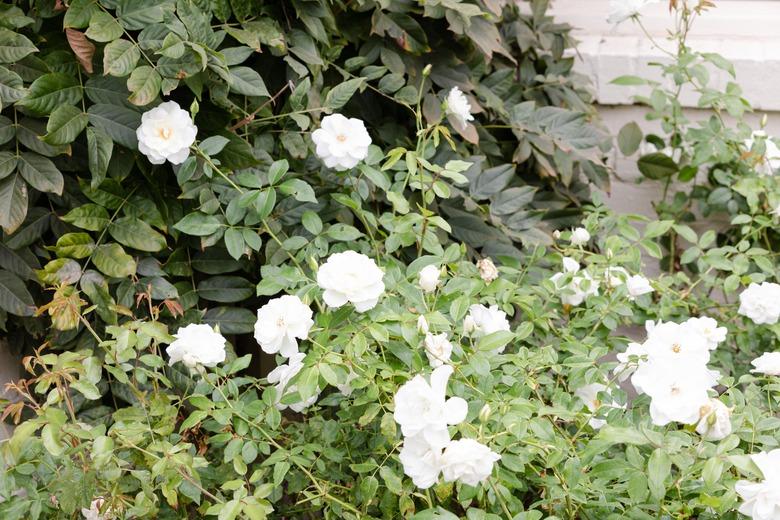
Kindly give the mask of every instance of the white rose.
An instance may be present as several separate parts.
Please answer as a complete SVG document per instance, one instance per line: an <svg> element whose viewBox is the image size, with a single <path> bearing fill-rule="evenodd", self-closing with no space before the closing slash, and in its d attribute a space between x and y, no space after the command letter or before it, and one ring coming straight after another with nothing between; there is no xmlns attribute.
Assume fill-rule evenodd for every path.
<svg viewBox="0 0 780 520"><path fill-rule="evenodd" d="M293 404L285 404L281 403L282 398L286 395L297 392L297 385L289 385L290 381L299 373L303 366L304 353L296 352L290 356L287 363L278 366L268 374L266 378L269 383L276 385L276 401L275 405L277 409L282 410L289 408L299 413L315 403L319 395L319 387L316 393L307 399Z"/></svg>
<svg viewBox="0 0 780 520"><path fill-rule="evenodd" d="M431 293L435 291L438 285L441 273L441 269L437 266L433 265L427 265L419 273L419 285L425 293Z"/></svg>
<svg viewBox="0 0 780 520"><path fill-rule="evenodd" d="M659 0L610 0L609 7L609 14L607 19L609 23L618 24L634 16L639 15L640 11L644 6L656 3Z"/></svg>
<svg viewBox="0 0 780 520"><path fill-rule="evenodd" d="M766 132L762 131L754 131L750 139L745 140L745 146L750 152L756 142L764 142L765 152L756 165L756 171L761 175L773 175L780 167L780 150L773 140L767 136Z"/></svg>
<svg viewBox="0 0 780 520"><path fill-rule="evenodd" d="M499 273L497 268L490 258L483 258L478 260L476 264L481 278L484 282L488 284L495 280L499 277Z"/></svg>
<svg viewBox="0 0 780 520"><path fill-rule="evenodd" d="M254 336L263 351L269 354L279 353L284 357L288 358L298 352L298 344L296 338L303 340L308 337L308 333L313 324L311 309L296 296L286 295L272 299L257 311L257 319L254 329Z"/></svg>
<svg viewBox="0 0 780 520"><path fill-rule="evenodd" d="M467 324L476 337L480 337L491 334L498 331L510 331L510 325L507 318L507 314L499 309L497 305L492 305L488 307L478 304L474 304L469 307L469 313L464 324L464 329L466 329ZM503 347L497 351L501 353L504 349Z"/></svg>
<svg viewBox="0 0 780 520"><path fill-rule="evenodd" d="M323 118L320 127L311 134L312 139L316 147L316 153L328 168L334 168L338 170L347 170L353 168L361 161L367 157L369 147L372 141L362 120L355 118L347 118L340 114L332 114Z"/></svg>
<svg viewBox="0 0 780 520"><path fill-rule="evenodd" d="M324 290L323 299L328 306L335 308L340 307L349 302L353 303L357 312L364 312L373 308L377 303L385 288L383 281L384 274L373 259L354 251L347 251L331 255L319 269L317 275L317 284Z"/></svg>
<svg viewBox="0 0 780 520"><path fill-rule="evenodd" d="M469 335L473 333L477 328L476 323L474 319L471 315L467 315L464 320L463 325L463 332L465 335Z"/></svg>
<svg viewBox="0 0 780 520"><path fill-rule="evenodd" d="M689 318L683 325L690 327L707 340L709 350L714 350L722 342L726 339L727 332L728 332L726 327L719 327L717 322L715 319L708 317Z"/></svg>
<svg viewBox="0 0 780 520"><path fill-rule="evenodd" d="M763 354L759 357L751 361L751 363L755 368L750 371L754 373L761 373L772 376L780 376L780 352L768 352Z"/></svg>
<svg viewBox="0 0 780 520"><path fill-rule="evenodd" d="M740 303L738 313L749 318L756 324L776 324L780 318L780 285L768 282L764 282L760 284L751 283L748 288L741 293L739 297Z"/></svg>
<svg viewBox="0 0 780 520"><path fill-rule="evenodd" d="M701 408L709 403L708 390L717 383L717 373L709 370L704 366L693 366L689 363L675 363L664 359L642 363L632 377L632 383L639 388L651 398L650 413L653 424L660 426L673 422L679 422L685 424L693 424L699 420Z"/></svg>
<svg viewBox="0 0 780 520"><path fill-rule="evenodd" d="M704 365L710 360L710 351L708 339L702 335L690 324L679 324L672 322L663 322L658 324L648 333L648 337L644 345L645 349L650 361L657 360L677 364L690 363L696 365Z"/></svg>
<svg viewBox="0 0 780 520"><path fill-rule="evenodd" d="M450 438L447 426L457 424L463 421L467 414L467 402L459 397L446 398L446 386L453 369L450 365L444 365L435 369L430 376L430 384L422 375L417 375L399 388L394 397L394 419L401 427L402 432L405 437L422 435L427 443L435 448L443 448L449 442Z"/></svg>
<svg viewBox="0 0 780 520"><path fill-rule="evenodd" d="M573 394L583 401L589 411L594 412L598 412L602 407L609 408L626 408L611 400L610 403L603 403L599 398L599 393L605 393L611 396L611 392L605 385L597 383L592 383L579 388ZM600 419L594 416L589 421L590 426L595 429L599 429L608 423L605 419Z"/></svg>
<svg viewBox="0 0 780 520"><path fill-rule="evenodd" d="M400 450L399 458L403 466L404 473L411 478L416 487L422 489L427 489L437 483L441 469L441 448L434 448L426 441L423 435L417 435L404 438L402 449Z"/></svg>
<svg viewBox="0 0 780 520"><path fill-rule="evenodd" d="M780 449L775 449L769 452L761 452L750 456L753 461L763 474L764 480L758 483L741 480L736 483L735 490L744 501L739 508L739 512L756 520L777 520L780 516L780 466Z"/></svg>
<svg viewBox="0 0 780 520"><path fill-rule="evenodd" d="M632 275L626 281L626 287L629 295L629 299L633 300L637 297L654 291L650 284L649 280L640 275Z"/></svg>
<svg viewBox="0 0 780 520"><path fill-rule="evenodd" d="M585 244L589 242L591 238L590 233L584 228L580 227L573 230L571 234L570 243L575 246L580 246Z"/></svg>
<svg viewBox="0 0 780 520"><path fill-rule="evenodd" d="M225 360L226 356L225 346L226 340L209 325L205 324L191 324L178 329L174 336L175 340L166 348L170 365L180 361L187 367L193 371L197 366L213 367Z"/></svg>
<svg viewBox="0 0 780 520"><path fill-rule="evenodd" d="M427 334L429 331L429 326L425 316L421 315L420 315L417 320L417 330L422 334Z"/></svg>
<svg viewBox="0 0 780 520"><path fill-rule="evenodd" d="M718 441L723 439L730 435L732 431L731 418L731 410L721 401L717 399L710 399L709 403L700 409L700 420L695 430L706 440L711 441Z"/></svg>
<svg viewBox="0 0 780 520"><path fill-rule="evenodd" d="M101 514L101 510L105 502L105 501L101 496L92 501L89 508L82 508L81 512L85 520L108 520L113 517L109 507L108 509Z"/></svg>
<svg viewBox="0 0 780 520"><path fill-rule="evenodd" d="M451 343L448 341L446 332L436 335L428 333L424 340L425 351L431 367L436 368L441 366L449 361L451 356L453 347Z"/></svg>
<svg viewBox="0 0 780 520"><path fill-rule="evenodd" d="M562 303L566 305L575 306L579 305L585 301L588 297L598 295L598 284L588 273L576 274L580 272L580 267L579 263L568 257L563 257L563 271L555 274L549 279L554 283L556 288L561 291L560 295ZM563 284L559 281L569 273L575 274L567 284Z"/></svg>
<svg viewBox="0 0 780 520"><path fill-rule="evenodd" d="M446 99L445 106L446 112L454 126L461 131L466 129L469 121L475 120L471 113L471 106L468 100L461 90L456 86L451 89L448 94Z"/></svg>
<svg viewBox="0 0 780 520"><path fill-rule="evenodd" d="M615 368L613 372L617 377L620 382L626 381L636 370L643 359L648 354L643 344L633 342L628 344L626 351L618 354L616 356L619 363ZM639 358L632 362L630 358L634 357Z"/></svg>
<svg viewBox="0 0 780 520"><path fill-rule="evenodd" d="M197 133L197 128L194 124L188 112L182 109L176 102L168 101L144 113L141 119L141 124L136 131L139 151L145 155L152 164L162 164L167 160L173 164L181 164L189 156L189 147L194 143Z"/></svg>
<svg viewBox="0 0 780 520"><path fill-rule="evenodd" d="M493 470L494 463L500 459L500 455L494 452L484 445L472 439L460 439L449 443L442 455L442 472L445 481L450 482L457 480L472 487L488 479Z"/></svg>

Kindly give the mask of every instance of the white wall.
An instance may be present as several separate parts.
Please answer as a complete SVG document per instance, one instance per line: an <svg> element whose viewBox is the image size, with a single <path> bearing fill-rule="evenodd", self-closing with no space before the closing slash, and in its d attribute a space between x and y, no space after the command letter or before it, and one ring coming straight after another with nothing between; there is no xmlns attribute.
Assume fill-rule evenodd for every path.
<svg viewBox="0 0 780 520"><path fill-rule="evenodd" d="M637 121L645 132L658 130L657 123L644 120L645 109L634 104L633 97L641 92L637 87L616 86L609 83L616 77L627 74L658 78L658 70L649 63L670 59L661 49L670 45L666 39L667 31L674 23L665 0L642 9L642 21L649 34L661 48L655 46L637 24L630 20L616 26L607 23L609 0L554 0L551 12L557 21L566 22L575 27L574 35L580 42L576 54L578 70L592 79L601 119L614 135L628 122ZM715 8L706 12L696 20L688 44L696 50L719 53L734 63L737 82L742 86L744 96L757 111L747 119L757 128L763 113L768 115L767 131L772 135L780 136L780 56L780 1L732 0L717 0ZM624 159L616 150L613 162L617 172L608 202L614 210L655 216L651 203L661 197L662 186L652 181L641 183L641 176L635 166L635 158ZM688 115L691 120L705 119L709 114L695 108L698 97L685 91L679 100L688 108ZM712 68L712 86L723 88L731 79L726 72Z"/></svg>

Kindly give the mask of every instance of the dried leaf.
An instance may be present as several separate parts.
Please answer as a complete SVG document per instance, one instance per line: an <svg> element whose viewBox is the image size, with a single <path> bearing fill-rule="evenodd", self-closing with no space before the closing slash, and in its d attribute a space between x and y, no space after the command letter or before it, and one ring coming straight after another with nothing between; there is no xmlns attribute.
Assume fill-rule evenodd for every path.
<svg viewBox="0 0 780 520"><path fill-rule="evenodd" d="M95 45L87 39L84 33L70 28L65 29L67 39L72 50L73 50L82 66L87 73L93 73L92 59L96 49Z"/></svg>

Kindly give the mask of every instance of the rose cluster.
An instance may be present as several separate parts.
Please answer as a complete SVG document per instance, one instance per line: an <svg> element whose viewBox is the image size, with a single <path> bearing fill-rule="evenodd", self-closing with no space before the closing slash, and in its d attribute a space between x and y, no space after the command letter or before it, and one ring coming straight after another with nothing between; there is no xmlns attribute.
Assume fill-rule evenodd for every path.
<svg viewBox="0 0 780 520"><path fill-rule="evenodd" d="M731 434L730 412L722 402L709 394L719 378L719 372L707 368L711 353L726 337L727 331L725 327L719 327L714 319L707 317L689 318L683 323L668 322L646 323L647 339L643 344L631 343L626 351L617 356L620 363L615 369L616 376L622 380L629 378L637 393L647 395L651 398L650 413L653 424L662 426L672 422L687 424L697 423L697 430L706 440L720 440Z"/></svg>
<svg viewBox="0 0 780 520"><path fill-rule="evenodd" d="M485 481L492 472L494 463L501 457L479 441L471 439L451 440L448 426L459 424L466 419L468 408L466 401L458 397L446 398L446 387L454 368L448 365L443 365L433 370L429 381L419 374L403 385L394 396L394 419L400 425L404 440L399 456L405 474L411 478L416 486L422 489L429 488L438 482L440 475L448 482L458 481L473 486Z"/></svg>

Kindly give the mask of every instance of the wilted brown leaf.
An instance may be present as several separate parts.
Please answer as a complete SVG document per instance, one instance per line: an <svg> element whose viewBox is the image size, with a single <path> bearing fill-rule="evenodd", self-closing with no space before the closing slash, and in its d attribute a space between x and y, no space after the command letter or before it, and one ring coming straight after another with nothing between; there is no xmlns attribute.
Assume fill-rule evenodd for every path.
<svg viewBox="0 0 780 520"><path fill-rule="evenodd" d="M82 66L87 73L93 73L92 59L94 55L96 48L94 44L88 40L84 33L70 28L65 29L67 39L72 50L73 50Z"/></svg>

